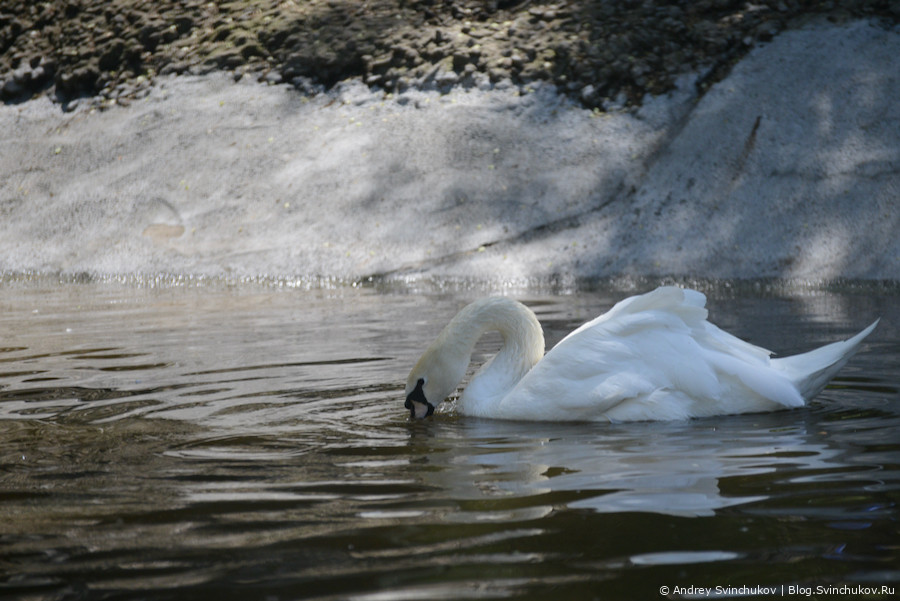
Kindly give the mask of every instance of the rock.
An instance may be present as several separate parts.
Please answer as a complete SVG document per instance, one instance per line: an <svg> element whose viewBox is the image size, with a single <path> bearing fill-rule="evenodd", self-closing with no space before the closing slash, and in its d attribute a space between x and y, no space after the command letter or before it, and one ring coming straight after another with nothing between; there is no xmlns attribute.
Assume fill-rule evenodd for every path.
<svg viewBox="0 0 900 601"><path fill-rule="evenodd" d="M442 87L447 86L451 86L455 84L459 81L459 76L453 71L449 71L441 70L435 75L434 80L435 84Z"/></svg>
<svg viewBox="0 0 900 601"><path fill-rule="evenodd" d="M24 93L25 89L22 85L13 78L8 78L3 84L2 89L0 89L0 94L4 100L9 100L17 98Z"/></svg>
<svg viewBox="0 0 900 601"><path fill-rule="evenodd" d="M580 95L583 101L587 102L591 102L595 93L595 87L590 84L581 89Z"/></svg>
<svg viewBox="0 0 900 601"><path fill-rule="evenodd" d="M24 90L28 85L31 81L32 77L32 71L30 67L26 65L21 67L14 72L12 78L15 83L16 83Z"/></svg>
<svg viewBox="0 0 900 601"><path fill-rule="evenodd" d="M119 65L125 50L125 45L124 41L117 39L107 45L106 49L99 59L98 66L101 70L108 71L113 71L117 69Z"/></svg>

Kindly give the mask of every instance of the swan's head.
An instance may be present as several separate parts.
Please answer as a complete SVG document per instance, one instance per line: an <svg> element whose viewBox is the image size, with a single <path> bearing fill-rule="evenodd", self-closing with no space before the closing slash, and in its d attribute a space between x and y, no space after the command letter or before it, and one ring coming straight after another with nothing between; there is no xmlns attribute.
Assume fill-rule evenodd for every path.
<svg viewBox="0 0 900 601"><path fill-rule="evenodd" d="M475 301L463 308L448 324L412 369L407 380L405 405L413 418L422 418L432 415L436 406L454 392L465 375L475 344L484 332L494 330L500 332L504 342L498 357L504 357L502 362L488 361L470 383L470 387L481 381L483 388L487 373L486 368L491 364L495 369L487 385L494 392L504 392L522 377L543 355L544 342L541 327L533 312L518 302L502 297L491 297Z"/></svg>
<svg viewBox="0 0 900 601"><path fill-rule="evenodd" d="M461 352L439 339L422 356L411 371L408 377L405 391L406 397L405 406L410 412L411 418L424 418L432 415L437 405L456 391L457 386L465 374L465 370L468 364L469 356L465 349Z"/></svg>

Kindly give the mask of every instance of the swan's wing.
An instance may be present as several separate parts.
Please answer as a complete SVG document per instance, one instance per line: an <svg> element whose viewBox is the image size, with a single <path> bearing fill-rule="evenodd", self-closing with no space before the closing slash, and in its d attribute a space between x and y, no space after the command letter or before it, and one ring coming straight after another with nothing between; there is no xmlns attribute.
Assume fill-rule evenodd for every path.
<svg viewBox="0 0 900 601"><path fill-rule="evenodd" d="M615 332L636 325L634 317L650 311L662 312L688 323L696 323L704 321L709 316L705 306L706 296L697 291L670 286L664 286L644 294L630 297L618 302L607 312L577 328L562 340L555 349L568 339L578 337L583 331L602 328L606 331Z"/></svg>
<svg viewBox="0 0 900 601"><path fill-rule="evenodd" d="M518 384L503 403L505 413L516 413L524 419L601 419L605 417L616 420L667 419L774 409L773 403L788 406L802 405L802 399L788 380L769 366L769 351L738 339L706 321L705 296L699 292L672 287L663 287L647 294L629 298L615 305L610 311L575 330L548 353Z"/></svg>

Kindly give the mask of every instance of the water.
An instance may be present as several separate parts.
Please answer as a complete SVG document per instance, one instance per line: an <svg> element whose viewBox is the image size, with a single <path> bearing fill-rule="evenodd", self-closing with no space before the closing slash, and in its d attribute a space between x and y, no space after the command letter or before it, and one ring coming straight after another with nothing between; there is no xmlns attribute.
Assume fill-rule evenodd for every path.
<svg viewBox="0 0 900 601"><path fill-rule="evenodd" d="M893 598L900 583L900 380L900 291L875 287L788 291L724 284L708 285L712 321L742 337L787 354L848 336L881 315L882 323L856 358L808 409L673 423L612 425L508 423L440 415L430 421L409 423L401 394L405 377L415 358L459 307L482 293L462 288L443 292L344 287L304 290L274 285L83 283L8 277L0 282L0 596L18 599L347 599L361 601L417 599L646 599L691 597L678 587L714 587L726 599L776 586L755 598L816 597L816 587L858 587L821 592L820 598ZM567 295L522 290L515 295L536 309L550 344L627 294L603 286ZM478 350L486 354L497 341L488 339Z"/></svg>

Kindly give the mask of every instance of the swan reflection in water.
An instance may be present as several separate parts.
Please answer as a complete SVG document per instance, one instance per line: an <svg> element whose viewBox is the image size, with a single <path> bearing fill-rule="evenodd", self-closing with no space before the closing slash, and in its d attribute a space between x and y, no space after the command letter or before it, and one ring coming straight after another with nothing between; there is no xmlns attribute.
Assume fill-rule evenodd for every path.
<svg viewBox="0 0 900 601"><path fill-rule="evenodd" d="M451 512L445 519L462 521L534 519L549 514L558 506L609 513L644 512L687 517L710 516L720 509L762 501L769 497L762 482L740 480L781 470L792 473L845 471L852 466L842 460L847 452L829 443L828 434L807 415L778 414L734 416L675 423L636 423L618 425L525 423L465 418L444 423L415 424L411 431L413 451L420 445L431 447L425 455L431 469L418 471L424 483L443 489L445 495L460 502L494 499L494 504L473 504L471 511Z"/></svg>

